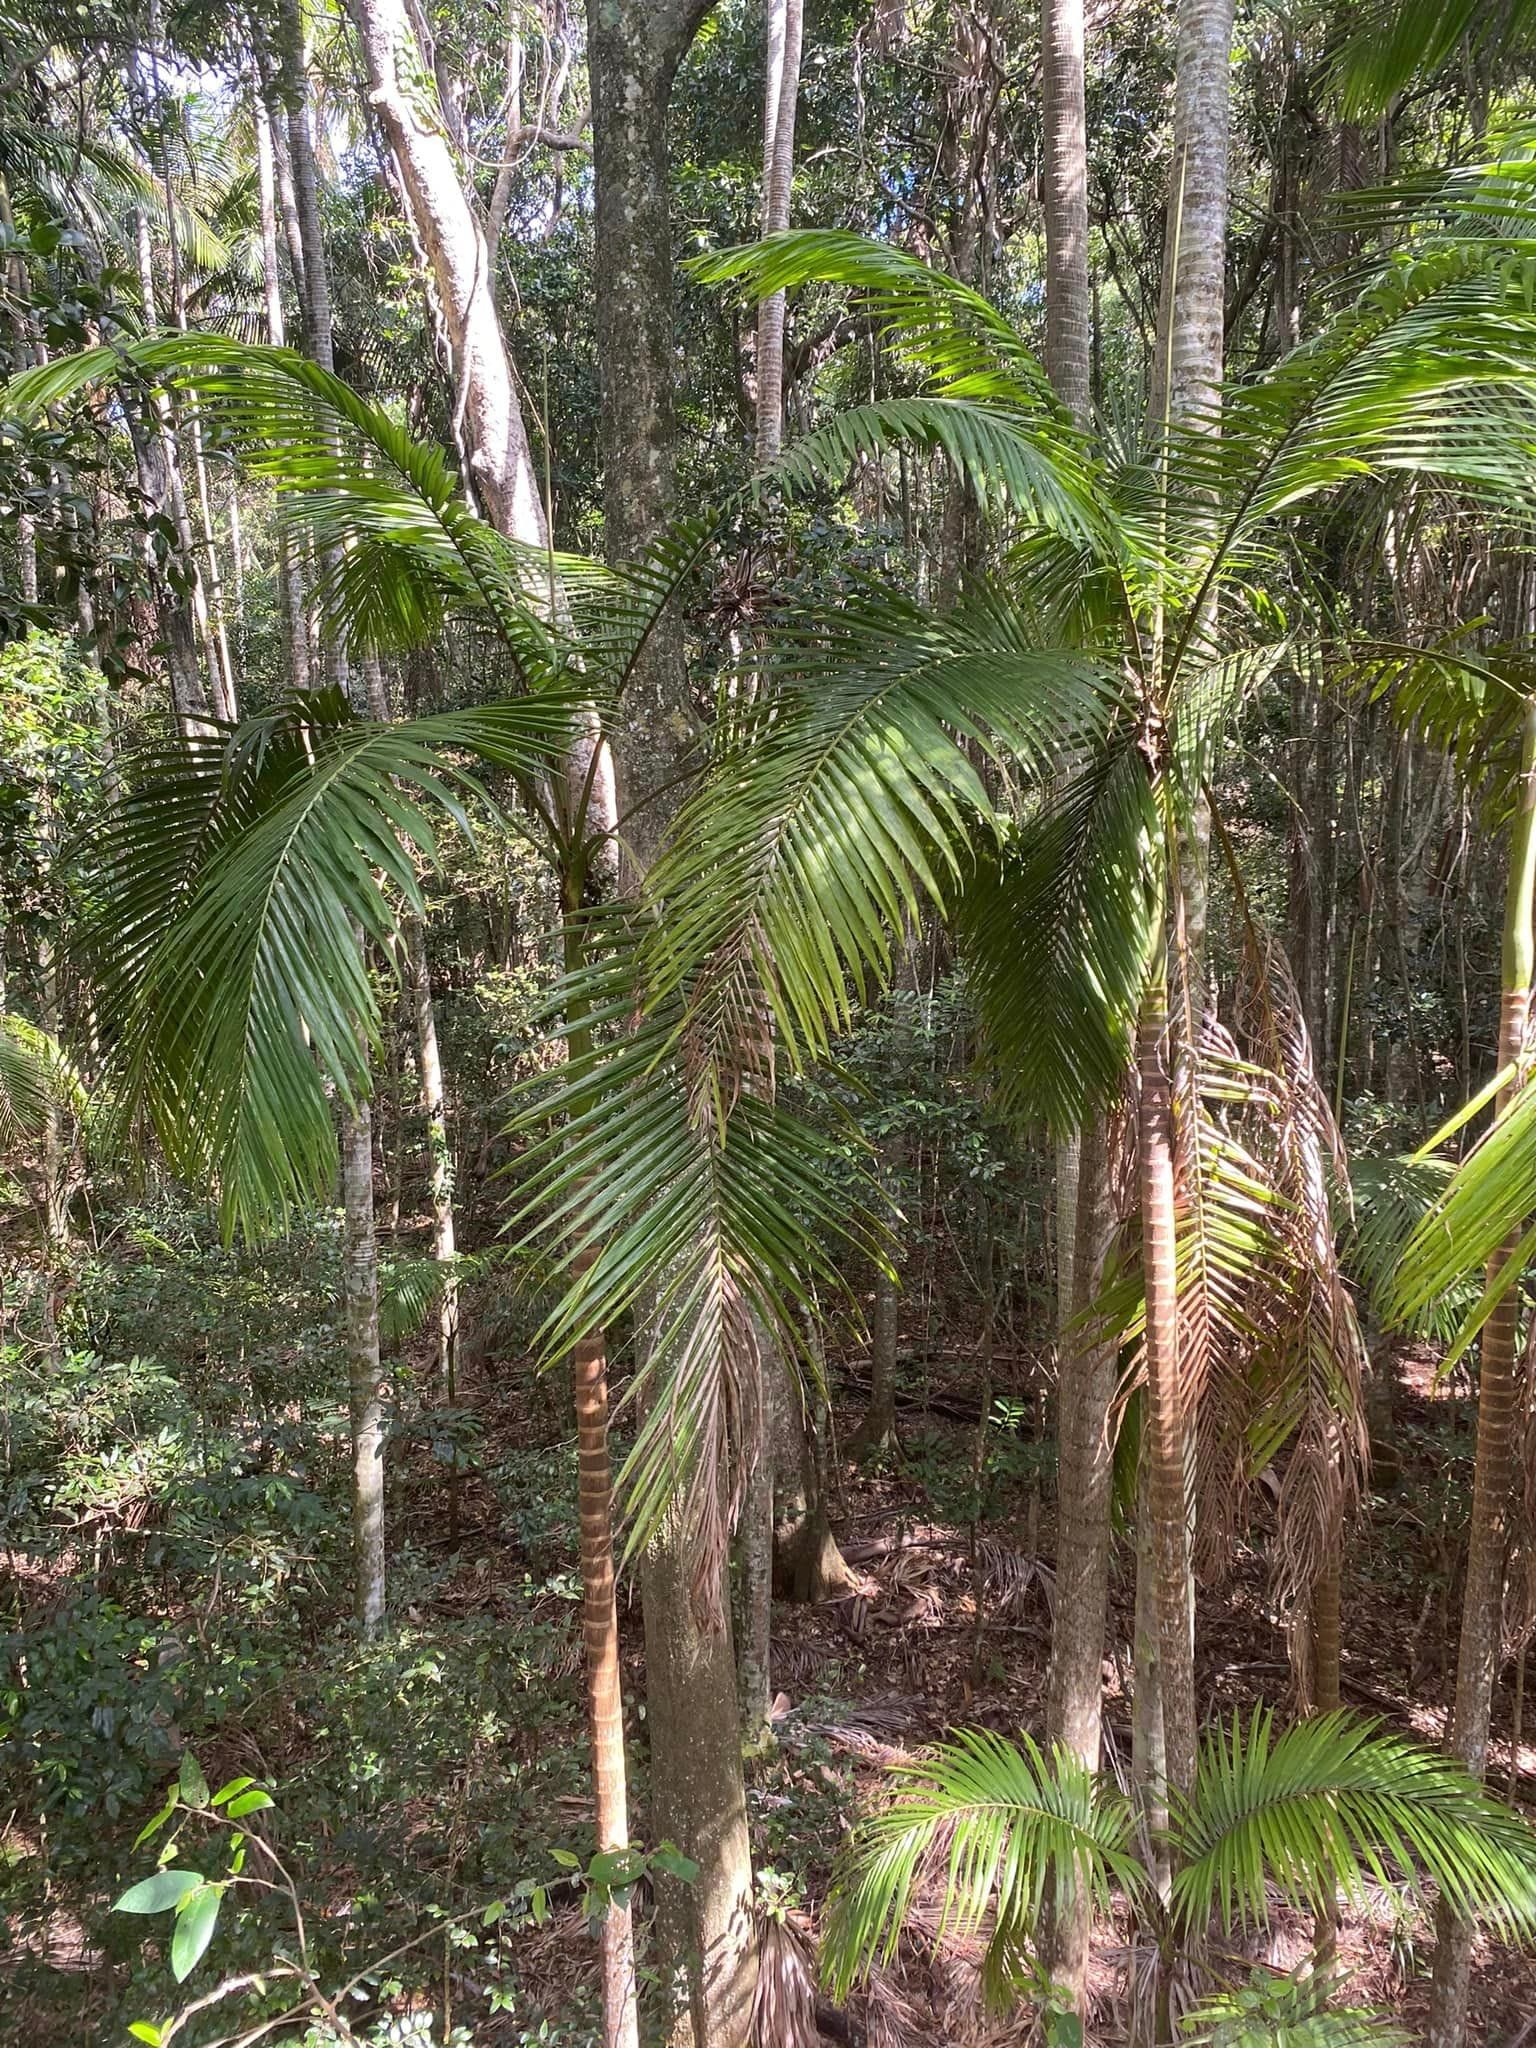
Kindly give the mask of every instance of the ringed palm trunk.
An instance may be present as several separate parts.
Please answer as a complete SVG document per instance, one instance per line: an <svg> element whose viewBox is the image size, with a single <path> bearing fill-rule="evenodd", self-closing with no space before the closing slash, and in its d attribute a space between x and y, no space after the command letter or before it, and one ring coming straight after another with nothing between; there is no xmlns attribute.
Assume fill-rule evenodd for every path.
<svg viewBox="0 0 1536 2048"><path fill-rule="evenodd" d="M587 1703L597 1850L612 1851L628 1847L629 1831L622 1702L622 1669L617 1615L606 1342L603 1332L596 1332L575 1347L570 1365L577 1425L579 1545ZM638 2048L638 2016L631 1907L613 1895L599 1930L604 2048ZM578 902L569 904L564 937L566 973L572 977L580 973L586 958ZM571 1055L578 1060L590 1052L590 1031L584 1019L572 1019ZM571 1277L577 1285L596 1253L580 1259Z"/></svg>
<svg viewBox="0 0 1536 2048"><path fill-rule="evenodd" d="M1047 1736L1092 1770L1099 1769L1102 1733L1102 1669L1107 1615L1114 1457L1109 1421L1117 1373L1116 1342L1073 1319L1087 1313L1099 1291L1113 1223L1109 1199L1106 1122L1102 1118L1086 1126L1079 1141L1071 1299L1065 1302L1058 1385L1059 1486L1056 1585L1046 1709ZM1048 1964L1052 1977L1070 1991L1080 2011L1085 1990L1092 1903L1079 1887L1058 1898L1050 1932Z"/></svg>
<svg viewBox="0 0 1536 2048"><path fill-rule="evenodd" d="M1459 1761L1478 1779L1485 1775L1492 1699L1502 1649L1505 1569L1509 1530L1509 1503L1516 1456L1518 1288L1509 1289L1487 1320L1481 1338L1475 1475L1450 1746ZM1536 697L1525 710L1519 808L1512 831L1503 941L1501 1013L1498 1058L1500 1067L1522 1060L1530 1018L1533 956L1533 893L1536 889ZM1437 1945L1428 2036L1430 2048L1461 2048L1469 2009L1473 1929L1442 1906L1437 1915ZM1489 1264L1490 1282L1503 1271L1518 1242L1518 1233ZM1519 1083L1511 1081L1500 1096L1501 1108Z"/></svg>
<svg viewBox="0 0 1536 2048"><path fill-rule="evenodd" d="M1158 1657L1160 1667L1168 1791L1187 1794L1193 1785L1196 1751L1186 1450L1188 1423L1183 1396L1176 1266L1176 1221L1166 956L1159 938L1143 997L1137 1032L1139 1173L1142 1210L1142 1251L1146 1306L1146 1426L1143 1442Z"/></svg>

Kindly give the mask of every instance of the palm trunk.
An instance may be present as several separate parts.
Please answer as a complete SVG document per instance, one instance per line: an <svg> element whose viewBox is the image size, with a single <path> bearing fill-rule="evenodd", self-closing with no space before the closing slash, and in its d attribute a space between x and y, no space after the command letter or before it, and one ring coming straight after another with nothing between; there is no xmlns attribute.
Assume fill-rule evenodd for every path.
<svg viewBox="0 0 1536 2048"><path fill-rule="evenodd" d="M1503 1640L1504 1583L1509 1531L1509 1503L1516 1453L1518 1391L1516 1357L1519 1314L1518 1288L1510 1288L1487 1320L1481 1336L1476 1460L1450 1748L1470 1774L1482 1779L1486 1766L1492 1699ZM1501 1013L1498 1058L1500 1067L1523 1060L1529 1018L1533 967L1533 892L1536 888L1536 697L1525 710L1519 810L1512 829L1503 941ZM1461 2048L1469 2010L1472 1928L1442 1906L1437 1914L1437 1935L1428 2048ZM1490 1283L1500 1275L1518 1243L1518 1233L1489 1264ZM1518 1084L1511 1081L1499 1096L1502 1108Z"/></svg>
<svg viewBox="0 0 1536 2048"><path fill-rule="evenodd" d="M385 1434L379 1331L371 1113L364 1099L342 1113L341 1162L344 1221L342 1292L348 1362L353 1470L354 1614L365 1637L377 1633L385 1614L384 1465Z"/></svg>
<svg viewBox="0 0 1536 2048"><path fill-rule="evenodd" d="M1138 1023L1138 1136L1146 1322L1147 1423L1143 1441L1147 1478L1146 1501L1150 1519L1150 1545L1169 1790L1187 1795L1193 1784L1196 1755L1196 1727L1190 1597L1190 1560L1186 1452L1188 1424L1183 1396L1176 1269L1176 1234L1166 964L1160 941L1149 974Z"/></svg>
<svg viewBox="0 0 1536 2048"><path fill-rule="evenodd" d="M588 1722L592 1764L597 1850L614 1851L628 1847L627 1771L624 1744L621 1665L612 1538L612 1485L610 1464L606 1351L601 1334L579 1343L572 1357L572 1382L577 1424L579 1521ZM638 2048L638 2025L631 1907L611 1898L600 1932L604 2048Z"/></svg>
<svg viewBox="0 0 1536 2048"><path fill-rule="evenodd" d="M1079 426L1086 429L1091 416L1091 366L1092 304L1088 257L1088 183L1085 104L1083 0L1042 0L1042 36L1045 161L1044 196L1047 270L1045 364L1053 386Z"/></svg>
<svg viewBox="0 0 1536 2048"><path fill-rule="evenodd" d="M286 116L287 144L300 263L295 272L304 316L306 353L325 370L334 369L333 324L327 260L323 237L305 35L298 0L280 0L277 12L279 69Z"/></svg>
<svg viewBox="0 0 1536 2048"><path fill-rule="evenodd" d="M881 1266L876 1273L870 1324L871 1348L871 1381L869 1402L853 1443L854 1454L864 1461L879 1459L896 1445L896 1387L898 1363L900 1290L897 1275Z"/></svg>
<svg viewBox="0 0 1536 2048"><path fill-rule="evenodd" d="M788 228L802 38L802 0L766 0L767 61L765 71L762 231L765 236ZM777 291L760 301L756 335L756 454L760 463L770 463L779 453L782 439L785 294Z"/></svg>
<svg viewBox="0 0 1536 2048"><path fill-rule="evenodd" d="M1109 1194L1106 1126L1101 1119L1084 1130L1078 1162L1073 1288L1059 1342L1058 1436L1059 1440L1056 1588L1046 1709L1047 1735L1095 1772L1100 1766L1102 1675L1108 1599L1114 1459L1110 1420L1117 1375L1117 1345L1112 1337L1071 1321L1087 1312L1098 1292L1114 1226ZM1056 1901L1049 1961L1050 1974L1070 1991L1080 2011L1085 1990L1092 1903L1080 1889Z"/></svg>
<svg viewBox="0 0 1536 2048"><path fill-rule="evenodd" d="M588 0L588 67L592 93L595 193L595 266L606 546L613 559L632 558L654 540L668 516L675 470L674 333L667 115L674 73L707 9L707 0L655 0L644 8ZM688 1986L687 2010L673 2015L668 2048L745 2048L758 1965L752 1922L752 1878L729 1605L719 1628L700 1627L693 1606L694 1563L675 1521L669 1521L647 1550L642 1573L655 1835L670 1838L701 1867L693 1886L658 1885L660 1964L665 1978ZM659 846L691 762L692 694L677 624L664 624L652 638L622 709L617 744L624 778L628 882L638 883Z"/></svg>

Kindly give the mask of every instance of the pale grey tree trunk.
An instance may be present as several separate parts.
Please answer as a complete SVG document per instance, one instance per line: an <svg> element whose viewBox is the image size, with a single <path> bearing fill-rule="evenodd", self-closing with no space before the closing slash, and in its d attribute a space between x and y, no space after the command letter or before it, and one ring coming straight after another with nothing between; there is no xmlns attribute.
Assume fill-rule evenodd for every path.
<svg viewBox="0 0 1536 2048"><path fill-rule="evenodd" d="M596 215L595 271L606 547L612 559L632 558L653 541L669 514L675 469L673 292L666 121L673 76L708 8L707 0L655 0L649 6L587 0L588 64L592 90ZM664 1980L676 1997L666 2037L670 2048L745 2048L756 1979L751 1863L728 1598L718 1627L701 1627L694 1608L694 1563L673 1520L652 1541L642 1565L655 1835L669 1835L700 1867L694 1884L658 1883L658 1924ZM616 736L623 799L625 880L639 886L696 765L688 680L678 628L669 621L654 636L621 710Z"/></svg>
<svg viewBox="0 0 1536 2048"><path fill-rule="evenodd" d="M766 45L763 172L761 214L764 236L787 229L789 223L803 24L802 0L765 0ZM768 463L778 455L782 441L785 293L776 291L759 302L756 333L756 452L759 462Z"/></svg>
<svg viewBox="0 0 1536 2048"><path fill-rule="evenodd" d="M303 259L297 277L304 314L306 352L327 371L334 368L333 319L327 259L323 235L308 70L308 54L299 0L281 0L278 9L279 53L298 240Z"/></svg>
<svg viewBox="0 0 1536 2048"><path fill-rule="evenodd" d="M365 1098L343 1111L341 1129L341 1171L343 1206L342 1302L348 1367L353 1471L352 1496L355 1616L365 1637L376 1634L384 1618L386 1601L384 1502L385 1421L380 1356L371 1114Z"/></svg>
<svg viewBox="0 0 1536 2048"><path fill-rule="evenodd" d="M278 211L276 161L269 109L258 78L252 88L252 113L256 144L265 321L268 343L283 347L286 333L278 252ZM302 566L294 537L279 529L277 540L279 605L289 658L289 679L295 690L306 691L311 683L307 620L307 605Z"/></svg>
<svg viewBox="0 0 1536 2048"><path fill-rule="evenodd" d="M444 1080L431 987L431 970L424 927L419 919L411 918L406 929L421 1105L425 1120L433 1230L433 1257L444 1269L437 1305L437 1375L444 1399L451 1404L456 1396L456 1357L459 1309L452 1153L448 1134Z"/></svg>
<svg viewBox="0 0 1536 2048"><path fill-rule="evenodd" d="M1078 425L1086 429L1091 415L1092 300L1088 256L1088 178L1085 101L1083 0L1042 0L1041 26L1044 133L1044 210L1047 272L1045 358L1047 372L1057 392Z"/></svg>
<svg viewBox="0 0 1536 2048"><path fill-rule="evenodd" d="M473 485L490 520L502 533L535 547L547 541L544 510L495 297L489 256L482 227L454 160L446 127L420 99L420 85L401 69L408 52L422 53L404 0L353 0L361 37L371 99L393 152L415 227L432 269L453 354L456 396L472 453Z"/></svg>
<svg viewBox="0 0 1536 2048"><path fill-rule="evenodd" d="M1234 0L1178 0L1173 159L1164 265L1161 329L1154 373L1154 413L1178 421L1213 412L1217 404L1224 359L1225 259L1228 212L1231 63Z"/></svg>

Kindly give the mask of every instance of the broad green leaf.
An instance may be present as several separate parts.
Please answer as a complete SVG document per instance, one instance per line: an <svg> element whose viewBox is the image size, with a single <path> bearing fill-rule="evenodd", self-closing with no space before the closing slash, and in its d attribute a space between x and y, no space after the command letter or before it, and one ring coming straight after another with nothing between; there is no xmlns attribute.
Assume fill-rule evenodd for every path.
<svg viewBox="0 0 1536 2048"><path fill-rule="evenodd" d="M189 1894L178 1908L172 1938L170 1958L173 1975L178 1983L184 1982L205 1953L215 1928L222 1899L222 1886L206 1885Z"/></svg>
<svg viewBox="0 0 1536 2048"><path fill-rule="evenodd" d="M200 1873L184 1868L165 1869L134 1885L115 1902L111 1911L145 1915L158 1913L175 1907L205 1882Z"/></svg>
<svg viewBox="0 0 1536 2048"><path fill-rule="evenodd" d="M251 1813L272 1807L274 1803L270 1794L258 1787L240 1794L231 1800L227 1808L227 1816L232 1819L240 1819Z"/></svg>
<svg viewBox="0 0 1536 2048"><path fill-rule="evenodd" d="M247 1775L229 1781L212 1795L209 1803L215 1810L256 1782L253 1778Z"/></svg>

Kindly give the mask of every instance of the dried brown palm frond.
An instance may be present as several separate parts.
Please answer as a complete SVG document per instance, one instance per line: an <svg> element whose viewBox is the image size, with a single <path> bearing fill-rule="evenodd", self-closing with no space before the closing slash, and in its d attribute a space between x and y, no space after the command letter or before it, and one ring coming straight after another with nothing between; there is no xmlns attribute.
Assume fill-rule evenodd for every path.
<svg viewBox="0 0 1536 2048"><path fill-rule="evenodd" d="M788 1919L775 1913L763 1916L759 1924L758 1969L751 2024L751 2048L820 2048L821 2038L816 2019L816 1974L810 1938Z"/></svg>

